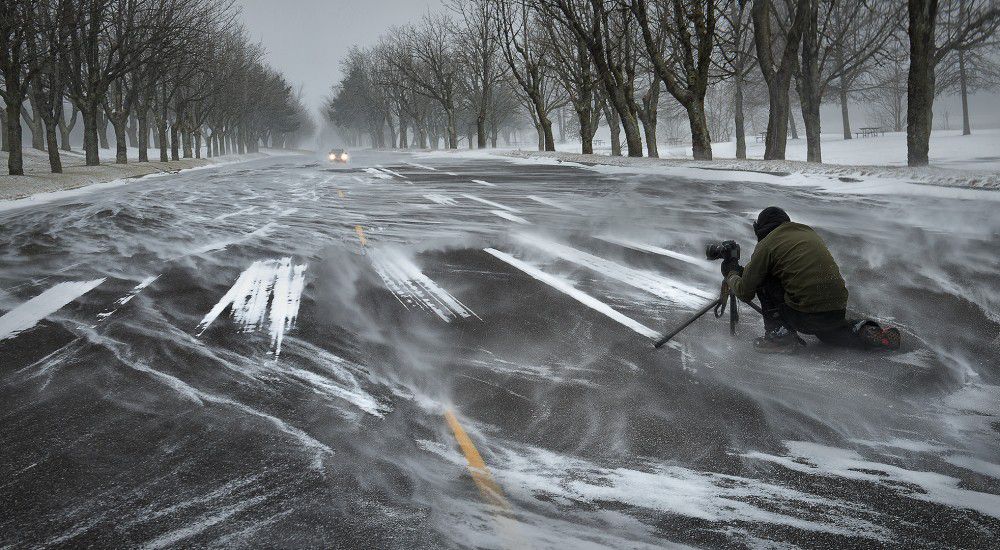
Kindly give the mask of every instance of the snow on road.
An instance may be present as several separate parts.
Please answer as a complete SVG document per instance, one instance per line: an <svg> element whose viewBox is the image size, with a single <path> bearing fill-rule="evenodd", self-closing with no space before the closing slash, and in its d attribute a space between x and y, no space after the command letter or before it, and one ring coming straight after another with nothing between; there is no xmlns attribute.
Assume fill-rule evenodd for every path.
<svg viewBox="0 0 1000 550"><path fill-rule="evenodd" d="M614 244L639 251L647 252L676 259L699 267L710 268L715 268L712 262L660 247L635 241L620 237L608 235L597 235L595 238Z"/></svg>
<svg viewBox="0 0 1000 550"><path fill-rule="evenodd" d="M513 214L509 212L501 210L490 210L490 212L499 217L524 225L530 225L531 222L519 216Z"/></svg>

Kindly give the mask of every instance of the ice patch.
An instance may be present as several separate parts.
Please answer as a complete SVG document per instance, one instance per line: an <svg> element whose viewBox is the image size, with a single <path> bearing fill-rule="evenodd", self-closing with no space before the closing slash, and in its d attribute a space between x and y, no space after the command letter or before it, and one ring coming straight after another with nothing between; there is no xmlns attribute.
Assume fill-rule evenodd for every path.
<svg viewBox="0 0 1000 550"><path fill-rule="evenodd" d="M438 204L445 205L457 205L457 202L453 199L447 196L439 194L427 194L423 196L429 200Z"/></svg>
<svg viewBox="0 0 1000 550"><path fill-rule="evenodd" d="M475 183L490 187L496 187L496 185L492 183L484 181L485 180L470 180L474 183Z"/></svg>
<svg viewBox="0 0 1000 550"><path fill-rule="evenodd" d="M656 340L660 338L660 334L635 320L623 315L606 304L579 290L566 281L546 273L531 265L521 261L508 254L492 248L486 248L484 251L520 270L532 277L566 294L586 306L606 316L645 337Z"/></svg>
<svg viewBox="0 0 1000 550"><path fill-rule="evenodd" d="M231 308L232 317L240 327L241 333L253 332L261 329L270 304L270 321L271 351L277 356L280 352L285 332L293 327L297 316L304 286L304 272L307 265L292 266L290 256L279 260L264 260L255 262L241 274L237 280L218 303L206 314L198 326L200 337L227 307Z"/></svg>
<svg viewBox="0 0 1000 550"><path fill-rule="evenodd" d="M409 258L398 252L390 250L379 250L370 252L372 265L387 287L406 308L413 306L432 312L447 323L457 317L466 318L473 317L480 318L474 312L425 275L420 270Z"/></svg>
<svg viewBox="0 0 1000 550"><path fill-rule="evenodd" d="M695 308L703 306L703 299L712 299L713 295L694 287L645 271L630 268L570 247L535 236L521 234L515 237L518 241L611 278L659 297L678 305Z"/></svg>
<svg viewBox="0 0 1000 550"><path fill-rule="evenodd" d="M103 283L107 279L101 278L96 280L73 282L64 282L56 285L9 311L0 318L0 341L11 338L26 330L31 328L48 316Z"/></svg>
<svg viewBox="0 0 1000 550"><path fill-rule="evenodd" d="M531 222L521 217L502 210L490 210L490 212L499 217L524 225L530 225Z"/></svg>
<svg viewBox="0 0 1000 550"><path fill-rule="evenodd" d="M668 257L689 263L700 267L713 268L714 263L688 255L652 245L641 243L618 237L606 235L601 235L594 238L614 244L640 251L647 252Z"/></svg>
<svg viewBox="0 0 1000 550"><path fill-rule="evenodd" d="M536 202L565 211L576 212L576 210L570 207L553 200L544 198L534 195L529 195L527 198Z"/></svg>
<svg viewBox="0 0 1000 550"><path fill-rule="evenodd" d="M747 458L776 463L788 469L812 475L843 478L879 484L909 498L935 503L962 509L970 509L991 517L1000 518L1000 495L980 492L959 488L960 479L933 472L908 470L897 466L867 460L855 451L822 445L817 443L797 441L785 441L790 456L777 456L755 451L741 455Z"/></svg>

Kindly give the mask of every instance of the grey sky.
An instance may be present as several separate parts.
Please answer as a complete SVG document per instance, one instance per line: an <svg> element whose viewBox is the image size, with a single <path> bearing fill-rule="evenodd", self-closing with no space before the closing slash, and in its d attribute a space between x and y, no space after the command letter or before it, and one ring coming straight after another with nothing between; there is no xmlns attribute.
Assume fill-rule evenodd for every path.
<svg viewBox="0 0 1000 550"><path fill-rule="evenodd" d="M431 6L441 6L440 0L237 0L243 8L243 19L251 35L267 48L270 65L283 72L294 85L303 85L307 105L317 109L330 88L339 78L339 67L341 56L353 44L371 44L389 27L418 19Z"/></svg>

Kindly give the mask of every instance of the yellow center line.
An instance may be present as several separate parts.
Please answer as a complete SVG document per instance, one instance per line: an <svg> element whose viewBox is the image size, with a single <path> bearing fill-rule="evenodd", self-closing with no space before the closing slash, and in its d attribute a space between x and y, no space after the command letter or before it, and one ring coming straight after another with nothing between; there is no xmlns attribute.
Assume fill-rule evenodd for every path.
<svg viewBox="0 0 1000 550"><path fill-rule="evenodd" d="M343 191L338 189L338 194L340 198L345 198L345 195Z"/></svg>
<svg viewBox="0 0 1000 550"><path fill-rule="evenodd" d="M482 496L487 503L495 505L506 510L510 510L510 505L499 485L494 479L473 442L461 426L451 409L445 411L445 417L467 461L469 471Z"/></svg>
<svg viewBox="0 0 1000 550"><path fill-rule="evenodd" d="M365 236L364 231L361 225L356 225L355 228L356 234L357 234L362 247L366 247L367 240Z"/></svg>

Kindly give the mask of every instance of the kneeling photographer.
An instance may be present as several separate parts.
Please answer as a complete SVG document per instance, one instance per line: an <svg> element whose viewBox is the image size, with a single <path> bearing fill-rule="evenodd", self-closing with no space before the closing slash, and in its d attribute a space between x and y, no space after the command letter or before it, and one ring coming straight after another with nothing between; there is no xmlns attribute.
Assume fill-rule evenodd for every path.
<svg viewBox="0 0 1000 550"><path fill-rule="evenodd" d="M783 209L771 205L761 212L753 226L758 242L747 265L739 266L738 252L727 254L724 249L717 252L723 258L722 273L735 296L745 302L750 302L756 294L759 299L764 319L765 335L755 340L755 349L768 353L792 351L801 343L798 332L814 335L825 343L842 346L890 349L899 349L901 333L895 328L884 329L873 321L846 319L848 291L837 264L820 236L809 226L792 222ZM729 241L714 246L738 248L735 242Z"/></svg>

